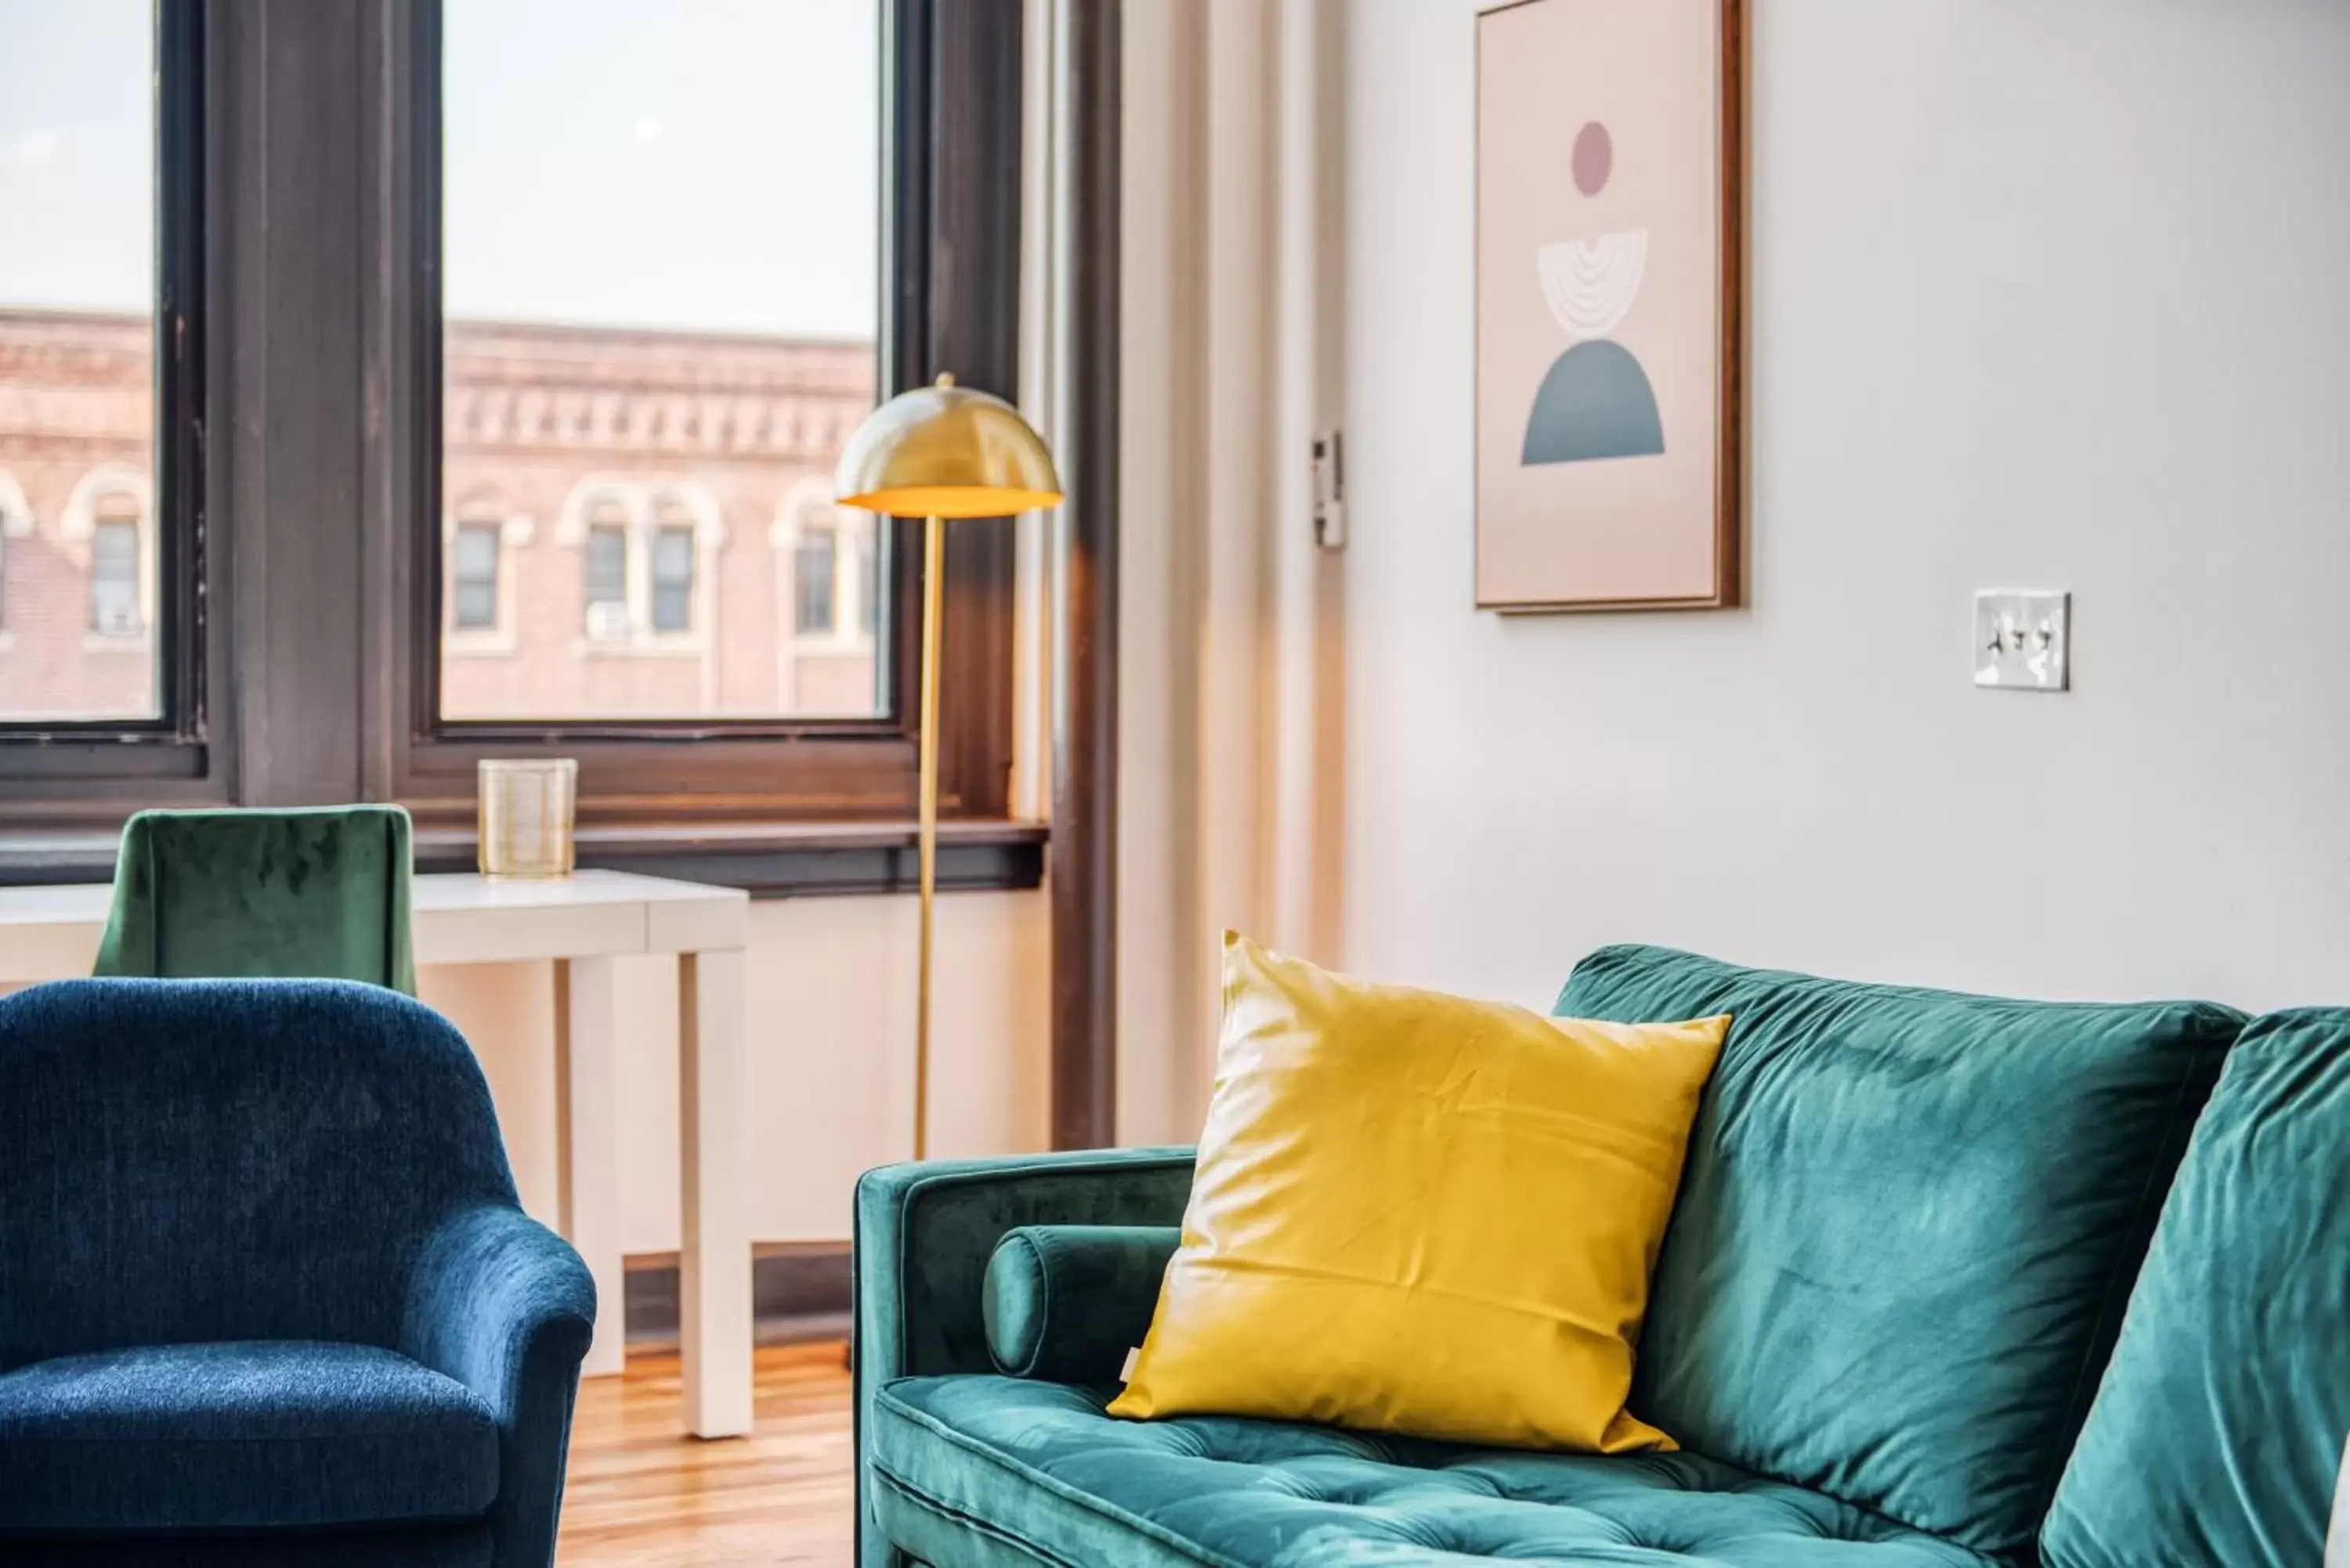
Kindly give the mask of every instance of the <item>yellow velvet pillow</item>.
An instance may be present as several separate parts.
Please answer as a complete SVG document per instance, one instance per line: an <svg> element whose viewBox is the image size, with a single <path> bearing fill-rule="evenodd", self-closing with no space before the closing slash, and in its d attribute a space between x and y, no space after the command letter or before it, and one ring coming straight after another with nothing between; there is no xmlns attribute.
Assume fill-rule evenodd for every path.
<svg viewBox="0 0 2350 1568"><path fill-rule="evenodd" d="M1132 1376L1109 1413L1139 1418L1205 1412L1303 1420L1481 1443L1611 1453L1675 1445L1624 1410L1654 1262L1677 1189L1690 1126L1730 1019L1631 1025L1544 1017L1525 1009L1353 981L1225 935L1221 1059L1182 1233Z"/></svg>

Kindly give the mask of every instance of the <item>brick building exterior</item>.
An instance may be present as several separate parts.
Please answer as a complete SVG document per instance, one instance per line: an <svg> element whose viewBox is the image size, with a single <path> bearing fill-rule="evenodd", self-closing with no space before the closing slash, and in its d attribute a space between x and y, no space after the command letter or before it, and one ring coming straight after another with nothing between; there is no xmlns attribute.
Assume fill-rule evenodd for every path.
<svg viewBox="0 0 2350 1568"><path fill-rule="evenodd" d="M154 619L154 502L151 434L152 328L145 317L0 311L0 718L151 716L158 702L151 640Z"/></svg>
<svg viewBox="0 0 2350 1568"><path fill-rule="evenodd" d="M444 370L442 712L450 719L835 715L871 711L879 565L870 518L828 504L833 461L874 399L870 344L463 322L450 329ZM152 465L151 326L144 317L0 310L0 719L133 715L152 712L156 524Z"/></svg>

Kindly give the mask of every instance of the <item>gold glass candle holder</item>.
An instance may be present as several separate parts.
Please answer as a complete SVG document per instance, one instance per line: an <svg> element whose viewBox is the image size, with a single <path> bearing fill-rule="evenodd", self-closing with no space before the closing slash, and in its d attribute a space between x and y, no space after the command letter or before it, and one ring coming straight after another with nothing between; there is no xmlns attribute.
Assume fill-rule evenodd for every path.
<svg viewBox="0 0 2350 1568"><path fill-rule="evenodd" d="M560 878L573 874L577 763L573 759L529 760L484 760L478 763L478 808L477 864L482 875L494 879Z"/></svg>

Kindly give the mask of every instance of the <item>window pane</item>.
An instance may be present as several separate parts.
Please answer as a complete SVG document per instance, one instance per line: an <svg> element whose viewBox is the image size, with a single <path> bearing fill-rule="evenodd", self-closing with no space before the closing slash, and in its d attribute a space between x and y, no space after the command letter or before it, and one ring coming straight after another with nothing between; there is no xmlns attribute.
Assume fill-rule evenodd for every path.
<svg viewBox="0 0 2350 1568"><path fill-rule="evenodd" d="M589 636L598 640L625 640L629 631L627 599L627 535L624 527L609 524L595 524L588 531L584 558L587 626Z"/></svg>
<svg viewBox="0 0 2350 1568"><path fill-rule="evenodd" d="M454 556L453 626L460 629L494 629L497 621L497 577L500 530L495 524L461 524L456 533Z"/></svg>
<svg viewBox="0 0 2350 1568"><path fill-rule="evenodd" d="M498 530L494 525L467 524L460 527L457 534L456 569L461 579L494 579L498 544Z"/></svg>
<svg viewBox="0 0 2350 1568"><path fill-rule="evenodd" d="M154 718L161 711L157 651L145 636L154 589L156 147L154 20L150 0L0 0L0 536L6 539L0 616L0 722Z"/></svg>
<svg viewBox="0 0 2350 1568"><path fill-rule="evenodd" d="M494 579L461 578L458 583L454 607L455 625L458 629L494 629L496 624L495 584Z"/></svg>
<svg viewBox="0 0 2350 1568"><path fill-rule="evenodd" d="M664 526L656 533L653 557L652 623L654 630L667 632L685 631L690 625L693 572L694 535L691 527Z"/></svg>
<svg viewBox="0 0 2350 1568"><path fill-rule="evenodd" d="M854 597L859 636L871 638L877 624L879 585L874 532L868 528L858 532L854 557L856 576Z"/></svg>
<svg viewBox="0 0 2350 1568"><path fill-rule="evenodd" d="M91 540L90 608L89 629L106 637L137 637L140 632L139 524L134 521L102 519L96 523Z"/></svg>
<svg viewBox="0 0 2350 1568"><path fill-rule="evenodd" d="M836 534L830 527L817 527L804 533L795 553L795 624L800 634L829 633L833 629L836 585Z"/></svg>
<svg viewBox="0 0 2350 1568"><path fill-rule="evenodd" d="M801 514L824 507L839 451L873 402L879 280L879 0L443 0L442 77L444 367L442 494L492 493L538 525L508 540L512 650L490 657L454 642L442 651L442 714L452 720L840 716L879 712L875 639L868 629L811 648L797 642L792 553Z"/></svg>

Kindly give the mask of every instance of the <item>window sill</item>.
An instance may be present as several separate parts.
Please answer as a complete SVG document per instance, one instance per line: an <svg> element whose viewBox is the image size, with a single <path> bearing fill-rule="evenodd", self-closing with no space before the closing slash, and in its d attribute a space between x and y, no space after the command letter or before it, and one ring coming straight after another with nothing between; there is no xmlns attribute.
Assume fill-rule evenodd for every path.
<svg viewBox="0 0 2350 1568"><path fill-rule="evenodd" d="M737 824L581 828L577 836L577 859L581 867L607 868L743 888L755 898L905 893L917 890L919 873L915 826L901 822ZM937 884L942 892L1035 888L1042 882L1046 824L999 821L948 821L941 824ZM117 834L0 836L0 886L106 882L114 876ZM471 871L475 867L475 834L469 828L418 830L414 857L420 873Z"/></svg>
<svg viewBox="0 0 2350 1568"><path fill-rule="evenodd" d="M451 656L466 658L512 657L519 650L516 639L512 632L494 628L468 628L463 630L448 630L443 632L443 649Z"/></svg>
<svg viewBox="0 0 2350 1568"><path fill-rule="evenodd" d="M708 640L697 632L661 633L639 632L626 638L580 638L574 640L569 650L576 659L699 659L709 653Z"/></svg>
<svg viewBox="0 0 2350 1568"><path fill-rule="evenodd" d="M582 827L576 836L577 865L745 888L754 898L910 893L919 888L917 828L903 822L799 822ZM941 891L1027 889L1041 885L1049 827L1045 824L993 820L941 823L936 881ZM470 828L419 830L415 857L420 872L473 870L476 864L475 835Z"/></svg>
<svg viewBox="0 0 2350 1568"><path fill-rule="evenodd" d="M83 651L105 654L138 655L151 658L152 649L151 640L145 633L120 634L88 631L83 636L82 646Z"/></svg>

